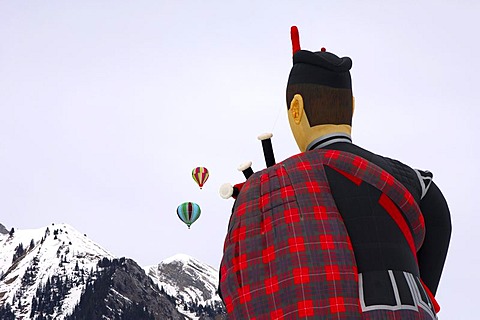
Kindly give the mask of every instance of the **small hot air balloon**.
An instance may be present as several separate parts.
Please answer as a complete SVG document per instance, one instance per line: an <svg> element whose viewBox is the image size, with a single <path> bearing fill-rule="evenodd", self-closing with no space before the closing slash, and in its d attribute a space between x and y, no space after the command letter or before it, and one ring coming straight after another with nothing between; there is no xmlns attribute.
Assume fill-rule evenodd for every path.
<svg viewBox="0 0 480 320"><path fill-rule="evenodd" d="M187 225L189 229L192 224L200 217L201 211L201 210L198 204L191 202L184 202L177 207L177 214L180 219L181 220Z"/></svg>
<svg viewBox="0 0 480 320"><path fill-rule="evenodd" d="M209 171L204 167L197 167L192 170L192 177L199 186L201 190L204 184L207 180L209 176Z"/></svg>

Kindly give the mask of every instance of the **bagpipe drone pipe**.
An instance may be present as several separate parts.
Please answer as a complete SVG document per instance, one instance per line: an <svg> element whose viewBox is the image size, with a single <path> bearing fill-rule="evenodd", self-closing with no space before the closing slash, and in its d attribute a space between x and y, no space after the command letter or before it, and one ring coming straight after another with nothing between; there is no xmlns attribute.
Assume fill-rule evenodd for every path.
<svg viewBox="0 0 480 320"><path fill-rule="evenodd" d="M261 140L266 166L267 168L272 166L276 164L271 139L273 135L272 133L265 133L258 136L258 140ZM219 192L221 197L225 199L233 198L236 199L239 193L245 182L232 185L230 183L226 183L221 186ZM242 172L247 180L250 176L254 174L252 167L252 161L247 162L243 163L237 169Z"/></svg>

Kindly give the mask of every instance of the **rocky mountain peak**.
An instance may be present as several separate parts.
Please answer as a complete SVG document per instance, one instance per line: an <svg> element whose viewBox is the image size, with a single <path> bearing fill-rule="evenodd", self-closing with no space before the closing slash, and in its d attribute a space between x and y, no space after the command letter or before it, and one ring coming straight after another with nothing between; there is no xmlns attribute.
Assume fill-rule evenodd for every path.
<svg viewBox="0 0 480 320"><path fill-rule="evenodd" d="M185 302L197 302L205 304L220 302L220 298L217 293L218 277L218 271L212 267L199 261L194 258L184 254L178 254L164 260L157 265L146 268L147 274L161 287L168 293L172 295L180 295Z"/></svg>

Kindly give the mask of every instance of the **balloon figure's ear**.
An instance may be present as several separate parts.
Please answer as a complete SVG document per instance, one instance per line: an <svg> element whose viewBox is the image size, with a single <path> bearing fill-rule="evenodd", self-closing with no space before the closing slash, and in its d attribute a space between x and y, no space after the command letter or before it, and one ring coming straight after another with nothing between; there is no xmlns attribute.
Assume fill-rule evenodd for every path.
<svg viewBox="0 0 480 320"><path fill-rule="evenodd" d="M303 97L299 94L295 94L291 102L289 110L289 114L294 122L298 125L302 119L303 114L304 110Z"/></svg>

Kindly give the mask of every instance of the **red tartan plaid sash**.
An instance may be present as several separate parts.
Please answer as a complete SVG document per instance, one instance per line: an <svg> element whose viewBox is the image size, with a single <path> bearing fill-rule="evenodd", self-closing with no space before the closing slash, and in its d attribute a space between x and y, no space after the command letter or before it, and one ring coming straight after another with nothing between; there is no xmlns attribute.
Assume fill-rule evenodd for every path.
<svg viewBox="0 0 480 320"><path fill-rule="evenodd" d="M243 186L234 206L227 233L220 270L220 290L230 319L298 319L302 318L319 319L394 319L431 319L411 310L380 311L377 318L374 311L362 314L359 299L358 274L351 242L344 224L331 193L325 172L325 165L335 169L355 182L365 181L383 192L381 204L397 223L405 236L415 256L423 241L425 233L423 218L418 205L405 187L386 171L362 158L347 152L319 149L300 154L252 175Z"/></svg>

